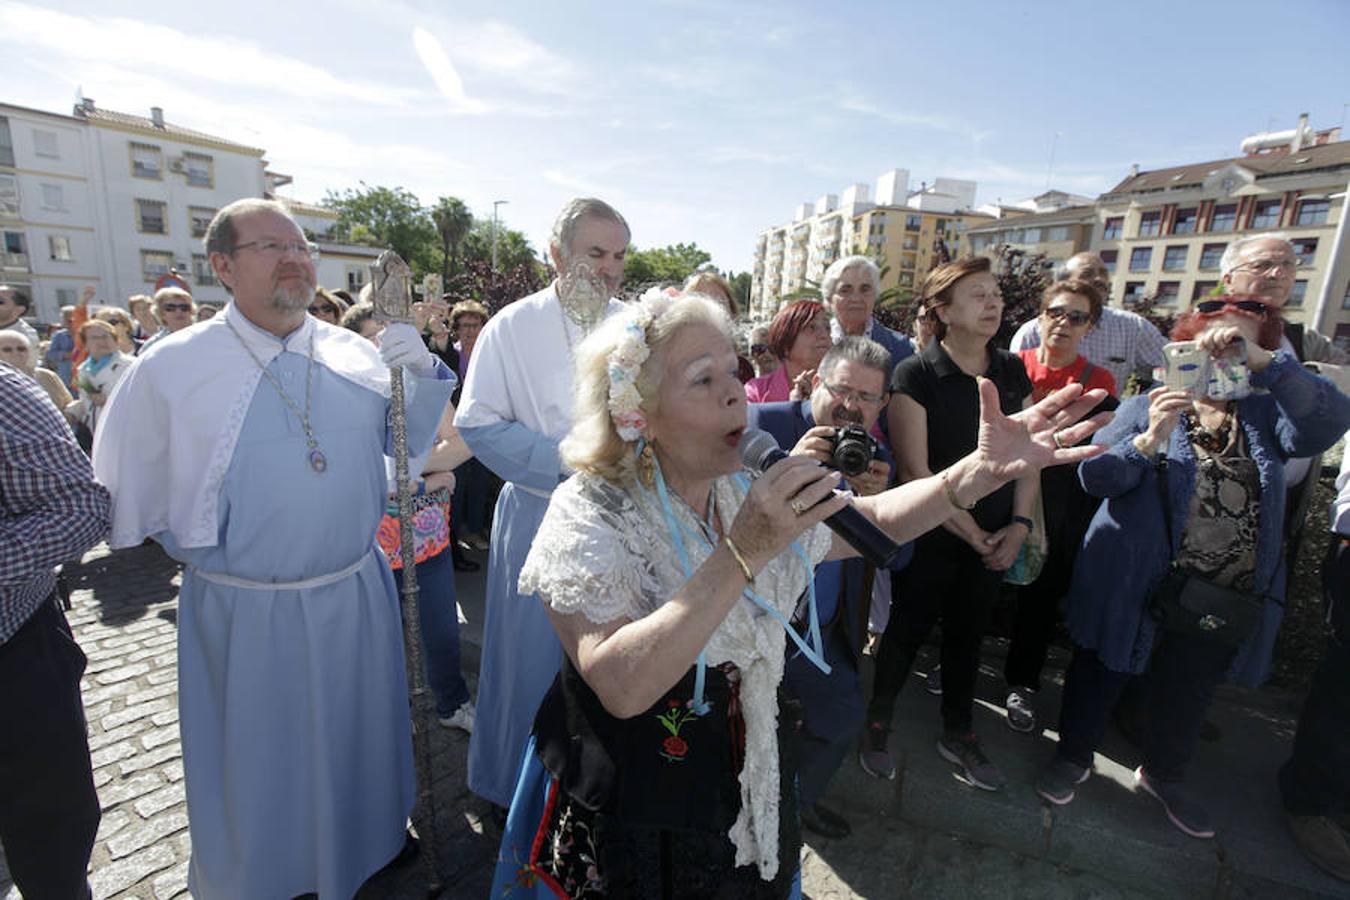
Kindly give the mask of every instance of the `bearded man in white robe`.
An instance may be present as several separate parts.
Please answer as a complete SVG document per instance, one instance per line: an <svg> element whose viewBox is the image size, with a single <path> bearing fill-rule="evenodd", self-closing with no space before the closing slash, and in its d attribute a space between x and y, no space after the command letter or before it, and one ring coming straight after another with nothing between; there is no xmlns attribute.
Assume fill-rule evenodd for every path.
<svg viewBox="0 0 1350 900"><path fill-rule="evenodd" d="M454 424L474 455L505 481L493 518L477 711L468 762L468 787L499 807L509 807L536 709L560 667L562 648L538 596L518 594L517 579L554 489L569 473L561 463L557 445L572 427L574 350L595 325L624 306L616 299L631 232L621 214L599 199L581 198L568 202L556 220L548 252L560 277L543 290L512 303L487 321L472 355Z"/></svg>

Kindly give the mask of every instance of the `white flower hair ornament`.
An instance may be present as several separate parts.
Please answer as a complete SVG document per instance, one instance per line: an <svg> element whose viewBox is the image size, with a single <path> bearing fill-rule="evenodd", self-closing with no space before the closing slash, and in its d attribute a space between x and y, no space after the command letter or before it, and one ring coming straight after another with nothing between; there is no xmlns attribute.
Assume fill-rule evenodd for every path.
<svg viewBox="0 0 1350 900"><path fill-rule="evenodd" d="M647 425L647 418L641 407L642 399L637 384L642 366L651 354L646 335L648 327L669 309L673 302L683 296L675 288L652 288L647 290L627 314L622 336L608 356L609 397L608 407L619 437L626 442L638 441Z"/></svg>

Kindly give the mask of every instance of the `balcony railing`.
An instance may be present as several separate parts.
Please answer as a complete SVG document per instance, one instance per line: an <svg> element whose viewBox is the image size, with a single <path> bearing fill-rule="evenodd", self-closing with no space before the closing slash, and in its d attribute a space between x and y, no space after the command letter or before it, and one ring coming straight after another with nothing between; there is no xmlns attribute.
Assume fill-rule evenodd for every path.
<svg viewBox="0 0 1350 900"><path fill-rule="evenodd" d="M29 261L27 253L13 253L7 252L0 256L0 261L6 269L20 269L26 271L29 269Z"/></svg>

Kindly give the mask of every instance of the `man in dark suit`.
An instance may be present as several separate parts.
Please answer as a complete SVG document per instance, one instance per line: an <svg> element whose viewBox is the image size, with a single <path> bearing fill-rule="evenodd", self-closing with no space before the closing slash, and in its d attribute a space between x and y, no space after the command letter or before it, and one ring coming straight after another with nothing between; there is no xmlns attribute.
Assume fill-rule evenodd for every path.
<svg viewBox="0 0 1350 900"><path fill-rule="evenodd" d="M801 749L799 776L802 824L809 830L826 837L844 837L852 832L846 819L818 802L833 775L854 745L864 722L865 707L858 675L861 650L866 638L872 574L860 558L822 563L816 570L815 587L826 661L832 672L824 674L790 644L783 685L802 704ZM870 432L885 406L891 356L885 347L865 337L844 337L828 351L814 375L812 395L807 400L749 405L749 425L771 433L785 451L811 456L831 466L835 427L853 424ZM888 486L891 476L891 457L884 445L865 472L846 479L856 494L877 494ZM907 546L893 567L901 568L911 555Z"/></svg>

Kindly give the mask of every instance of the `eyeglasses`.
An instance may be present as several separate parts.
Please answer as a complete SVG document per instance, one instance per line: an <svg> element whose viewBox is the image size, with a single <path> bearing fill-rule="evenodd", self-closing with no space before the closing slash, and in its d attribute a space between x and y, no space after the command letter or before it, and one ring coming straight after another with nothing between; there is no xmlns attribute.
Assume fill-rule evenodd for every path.
<svg viewBox="0 0 1350 900"><path fill-rule="evenodd" d="M307 311L311 314L316 316L323 315L337 315L337 310L332 306L324 304L317 304L307 307Z"/></svg>
<svg viewBox="0 0 1350 900"><path fill-rule="evenodd" d="M1195 310L1202 316L1213 316L1221 314L1229 309L1241 314L1257 318L1266 318L1271 308L1266 304L1256 300L1234 300L1213 299L1201 301L1195 304Z"/></svg>
<svg viewBox="0 0 1350 900"><path fill-rule="evenodd" d="M759 343L751 344L750 351L752 355L757 355L769 353L769 348L767 344Z"/></svg>
<svg viewBox="0 0 1350 900"><path fill-rule="evenodd" d="M165 303L161 306L161 310L165 312L186 312L191 310L192 308L191 304L181 303Z"/></svg>
<svg viewBox="0 0 1350 900"><path fill-rule="evenodd" d="M822 384L835 399L846 403L853 401L862 404L875 405L885 399L885 395L860 391L822 381Z"/></svg>
<svg viewBox="0 0 1350 900"><path fill-rule="evenodd" d="M312 261L317 261L320 255L320 248L315 244L304 241L297 241L281 242L270 240L260 240L235 245L235 251L252 248L261 255L279 257L291 252L307 257Z"/></svg>
<svg viewBox="0 0 1350 900"><path fill-rule="evenodd" d="M1293 272L1297 267L1297 261L1286 258L1261 258L1248 260L1235 266L1233 271L1240 271L1256 275L1268 274L1272 272L1276 275Z"/></svg>
<svg viewBox="0 0 1350 900"><path fill-rule="evenodd" d="M1053 306L1043 309L1042 314L1053 320L1067 319L1072 326L1081 326L1091 323L1091 314L1080 310L1074 310L1064 306Z"/></svg>

